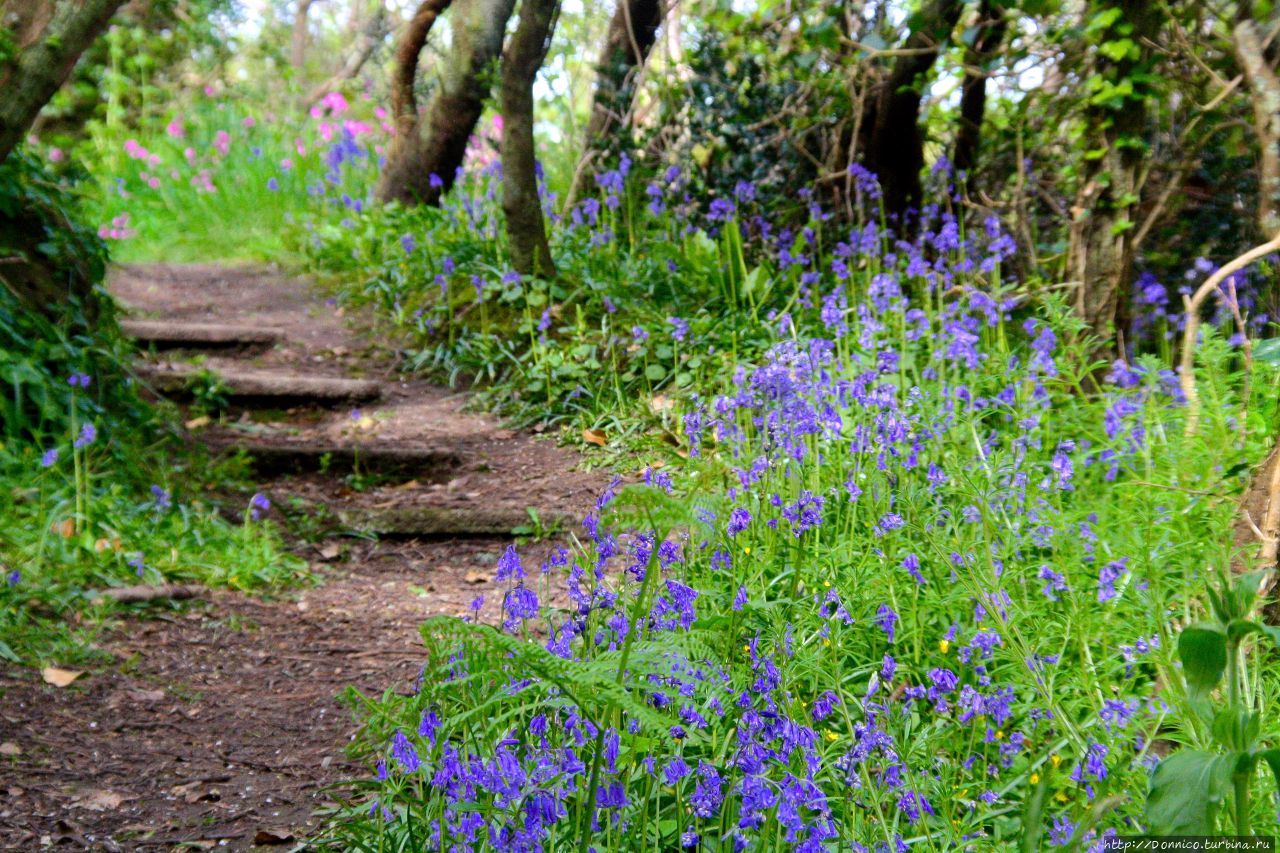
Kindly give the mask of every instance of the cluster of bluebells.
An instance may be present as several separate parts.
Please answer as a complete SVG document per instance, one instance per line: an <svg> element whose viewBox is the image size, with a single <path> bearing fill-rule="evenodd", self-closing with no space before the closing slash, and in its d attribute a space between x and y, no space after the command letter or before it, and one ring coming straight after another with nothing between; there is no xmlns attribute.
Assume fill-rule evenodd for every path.
<svg viewBox="0 0 1280 853"><path fill-rule="evenodd" d="M812 229L770 226L748 185L697 213L675 166L644 190L649 212L692 230L736 228L757 241L797 297L768 318L776 342L752 364L739 366L720 394L687 401L682 433L695 464L724 484L671 531L619 526L615 483L586 518L578 547L557 549L533 572L513 547L499 558L497 608L477 604L473 617L541 647L586 681L601 661L628 660L616 682L643 710L574 692L574 677L547 678L462 645L446 650L448 682L423 684L414 713L388 743L378 774L387 783L369 813L396 826L405 791L423 791L431 848L532 850L587 830L605 845L674 821L666 846L763 849L778 840L799 850L897 850L922 833L954 833L957 843L992 844L992 814L1019 813L1035 779L1051 776L1045 831L1050 844L1063 845L1096 802L1148 772L1148 736L1165 710L1138 699L1144 685L1130 681L1107 699L1061 687L1082 669L1065 665L1062 637L1040 634L1028 620L1065 620L1085 608L1127 613L1126 631L1145 610L1147 566L1172 557L1165 544L1142 545L1081 500L1149 465L1148 427L1183 403L1170 377L1117 362L1094 401L1083 406L1064 380L1063 335L1051 319L1025 316L1003 290L998 272L1015 248L994 219L967 233L947 210L927 208L914 241L897 240L872 219L848 231L823 257ZM614 241L609 212L622 203L629 163L596 179L604 197L577 204L562 227L598 248ZM475 736L469 709L497 692L523 711ZM1122 650L1116 681L1143 677L1136 664L1159 642L1153 626ZM674 346L697 347L688 318L667 314L665 336ZM642 482L665 495L681 490L670 474L649 469ZM1103 658L1115 642L1109 631L1081 639ZM628 335L636 347L661 334L656 325ZM854 173L860 193L875 198L874 177ZM852 817L879 812L892 830ZM1091 830L1089 842L1099 848L1108 829Z"/></svg>

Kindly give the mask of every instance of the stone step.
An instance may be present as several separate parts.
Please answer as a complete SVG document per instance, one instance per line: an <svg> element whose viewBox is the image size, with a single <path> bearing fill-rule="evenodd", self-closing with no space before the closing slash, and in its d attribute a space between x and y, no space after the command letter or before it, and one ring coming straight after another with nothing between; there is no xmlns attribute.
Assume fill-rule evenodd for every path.
<svg viewBox="0 0 1280 853"><path fill-rule="evenodd" d="M242 325L141 320L121 320L120 326L123 333L134 340L144 348L154 348L158 350L185 349L240 349L265 348L284 340L284 334L277 329Z"/></svg>
<svg viewBox="0 0 1280 853"><path fill-rule="evenodd" d="M454 536L509 536L531 527L532 522L528 511L520 508L482 507L447 507L423 505L410 505L384 508L335 508L335 513L340 522L349 529L398 538L436 538ZM565 526L572 521L568 514L556 511L539 511L541 527Z"/></svg>
<svg viewBox="0 0 1280 853"><path fill-rule="evenodd" d="M465 460L455 449L430 447L357 446L329 443L285 442L250 439L227 438L206 440L208 446L216 450L242 450L249 456L255 471L261 475L297 474L321 471L334 474L347 474L355 472L384 475L427 482L444 482L456 475Z"/></svg>
<svg viewBox="0 0 1280 853"><path fill-rule="evenodd" d="M369 401L381 397L381 385L376 381L331 377L298 375L276 371L241 368L221 368L213 372L221 383L228 401L239 405L266 408L286 408L299 405L335 405ZM190 397L192 381L202 372L200 368L188 365L162 368L140 363L136 368L138 374L162 394L184 397Z"/></svg>

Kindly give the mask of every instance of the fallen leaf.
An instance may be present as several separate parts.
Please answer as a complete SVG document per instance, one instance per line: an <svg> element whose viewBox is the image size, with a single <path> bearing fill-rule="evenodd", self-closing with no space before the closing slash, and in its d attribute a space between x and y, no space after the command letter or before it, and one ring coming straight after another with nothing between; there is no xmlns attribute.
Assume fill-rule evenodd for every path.
<svg viewBox="0 0 1280 853"><path fill-rule="evenodd" d="M23 754L21 748L17 745L11 742L0 743L0 756L15 756Z"/></svg>
<svg viewBox="0 0 1280 853"><path fill-rule="evenodd" d="M202 415L185 422L185 427L189 430L197 430L210 424L211 420L210 416Z"/></svg>
<svg viewBox="0 0 1280 853"><path fill-rule="evenodd" d="M55 523L51 526L51 532L55 533L65 538L69 538L73 536L75 532L74 519L69 518Z"/></svg>
<svg viewBox="0 0 1280 853"><path fill-rule="evenodd" d="M258 830L255 835L253 844L258 845L276 845L289 843L294 840L295 836L287 830L279 829L270 829L264 828Z"/></svg>
<svg viewBox="0 0 1280 853"><path fill-rule="evenodd" d="M61 687L66 687L71 684L83 674L83 672L63 669L54 667L47 667L41 670L42 677L45 682L54 686Z"/></svg>
<svg viewBox="0 0 1280 853"><path fill-rule="evenodd" d="M588 443L604 447L607 442L606 435L602 430L594 429L584 429L582 435L583 440Z"/></svg>
<svg viewBox="0 0 1280 853"><path fill-rule="evenodd" d="M338 557L341 552L341 548L338 544L330 542L320 547L319 552L321 556L324 560L332 560Z"/></svg>
<svg viewBox="0 0 1280 853"><path fill-rule="evenodd" d="M114 792L102 790L93 790L76 798L72 804L93 811L105 811L117 809L123 802L125 798L121 795Z"/></svg>
<svg viewBox="0 0 1280 853"><path fill-rule="evenodd" d="M394 486L393 489L398 490L412 490L420 487L420 483L415 478Z"/></svg>
<svg viewBox="0 0 1280 853"><path fill-rule="evenodd" d="M675 404L674 400L664 395L655 395L649 400L650 408L654 413L659 414L671 410Z"/></svg>
<svg viewBox="0 0 1280 853"><path fill-rule="evenodd" d="M475 571L471 571L466 574L464 579L467 584L478 584L487 583L489 580L489 576L487 573Z"/></svg>

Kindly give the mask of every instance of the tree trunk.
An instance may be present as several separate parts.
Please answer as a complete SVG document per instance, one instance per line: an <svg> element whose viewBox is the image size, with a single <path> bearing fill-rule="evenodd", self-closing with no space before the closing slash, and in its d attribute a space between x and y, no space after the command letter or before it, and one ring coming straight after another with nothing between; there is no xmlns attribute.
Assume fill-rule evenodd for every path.
<svg viewBox="0 0 1280 853"><path fill-rule="evenodd" d="M295 10L292 28L291 47L291 66L296 70L301 70L304 66L309 39L308 20L309 10L314 0L298 0Z"/></svg>
<svg viewBox="0 0 1280 853"><path fill-rule="evenodd" d="M1280 79L1267 61L1261 35L1255 22L1251 20L1241 20L1233 30L1233 40L1236 57L1248 85L1260 155L1258 183L1258 201L1257 220L1263 236L1280 232Z"/></svg>
<svg viewBox="0 0 1280 853"><path fill-rule="evenodd" d="M53 96L71 72L78 58L104 28L123 0L0 0L0 29L6 29L13 40L13 47L0 62L0 161L21 142L42 108Z"/></svg>
<svg viewBox="0 0 1280 853"><path fill-rule="evenodd" d="M988 67L1003 43L1007 22L1001 7L993 0L982 0L979 6L977 32L973 43L965 52L959 121L952 159L952 163L957 173L969 173L976 166L985 108Z"/></svg>
<svg viewBox="0 0 1280 853"><path fill-rule="evenodd" d="M448 55L442 64L439 82L424 119L419 116L413 90L420 50L426 37L412 20L396 52L396 69L392 83L392 104L398 129L384 166L377 193L381 200L436 205L451 187L464 160L467 145L490 91L490 67L501 54L503 37L515 0L458 0L451 17L452 41ZM435 6L437 16L448 0L425 0L423 6Z"/></svg>
<svg viewBox="0 0 1280 853"><path fill-rule="evenodd" d="M533 85L549 46L558 9L558 0L522 0L518 26L504 54L502 68L501 103L504 122L502 140L503 202L509 246L514 269L521 274L549 278L555 277L555 266L551 256L537 183L537 167L533 129Z"/></svg>
<svg viewBox="0 0 1280 853"><path fill-rule="evenodd" d="M882 190L885 210L902 231L913 229L912 215L921 207L923 193L921 174L924 164L923 134L919 124L919 113L925 80L957 22L963 8L962 0L931 0L920 12L920 26L908 36L887 77L868 100L861 123L864 138L862 148L864 165L878 176Z"/></svg>
<svg viewBox="0 0 1280 853"><path fill-rule="evenodd" d="M1084 143L1091 152L1102 152L1097 156L1087 156L1072 211L1068 265L1069 278L1076 284L1075 311L1098 342L1097 355L1109 358L1120 355L1134 258L1135 216L1141 188L1140 171L1146 151L1141 143L1147 127L1145 97L1140 93L1097 103L1087 102ZM1148 44L1157 35L1161 16L1144 0L1121 0L1111 5L1121 10L1117 25L1124 25L1126 36L1135 46L1133 51L1117 61L1095 51L1091 73L1107 81L1130 81L1141 72L1151 56ZM1110 28L1099 34L1100 43L1118 39L1122 36Z"/></svg>
<svg viewBox="0 0 1280 853"><path fill-rule="evenodd" d="M592 110L585 133L582 159L575 173L567 204L572 205L594 175L593 160L597 157L600 144L621 124L629 110L635 75L642 68L654 43L663 12L661 0L618 0L599 56Z"/></svg>

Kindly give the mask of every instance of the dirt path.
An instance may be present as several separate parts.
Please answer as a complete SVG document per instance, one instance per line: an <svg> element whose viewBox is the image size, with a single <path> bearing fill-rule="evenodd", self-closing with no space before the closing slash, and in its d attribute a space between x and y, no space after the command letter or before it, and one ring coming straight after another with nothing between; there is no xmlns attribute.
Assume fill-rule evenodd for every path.
<svg viewBox="0 0 1280 853"><path fill-rule="evenodd" d="M377 542L346 536L299 548L324 581L270 600L221 592L182 610L155 608L154 618L128 620L103 640L114 661L63 690L45 685L30 671L9 669L0 676L0 738L10 755L0 755L0 849L37 850L49 846L113 850L242 849L258 844L298 845L318 823L314 813L336 799L328 787L365 770L351 765L342 753L354 730L350 714L335 698L349 684L371 693L411 691L422 662L415 626L427 615L461 614L476 595L489 592L493 563L512 536L492 534L533 506L544 519L585 507L603 484L602 477L578 471L576 455L462 409L463 397L427 383L401 381L392 371L395 356L301 281L262 269L203 266L137 266L118 271L111 287L132 316L176 324L237 324L274 330L275 344L210 350L202 364L214 371L248 370L285 379L300 376L375 380L380 399L351 406L277 408L263 398L224 424L198 428L192 439L217 447L251 444L274 473L262 485L275 502L339 532L356 525L398 534ZM373 471L378 448L410 455L410 462ZM161 352L150 368L159 374L181 367L182 360ZM355 474L333 464L351 447ZM413 538L423 516L432 538Z"/></svg>

